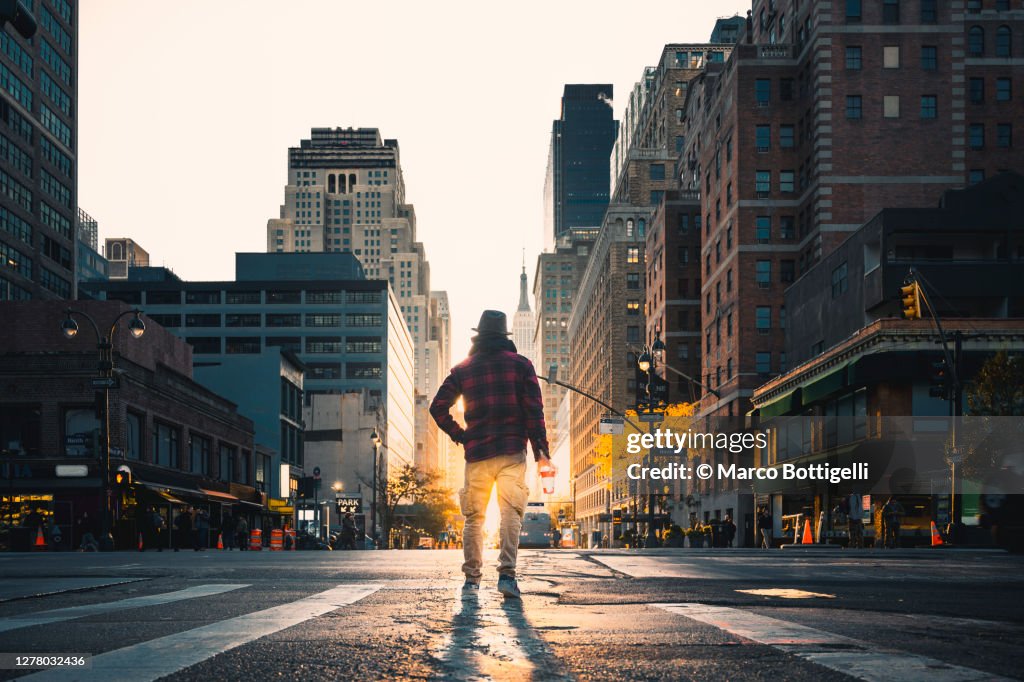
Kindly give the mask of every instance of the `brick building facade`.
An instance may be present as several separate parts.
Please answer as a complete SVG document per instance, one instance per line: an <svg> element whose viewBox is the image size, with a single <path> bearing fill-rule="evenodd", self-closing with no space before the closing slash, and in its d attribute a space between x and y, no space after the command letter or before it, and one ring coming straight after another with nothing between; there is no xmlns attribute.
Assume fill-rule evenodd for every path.
<svg viewBox="0 0 1024 682"><path fill-rule="evenodd" d="M135 484L133 495L118 502L114 530L117 547L135 547L137 538L136 509L153 505L169 522L186 503L209 511L215 529L224 514L241 513L258 525L263 521L264 500L254 487L253 422L237 413L236 406L192 380L192 348L148 318L144 335L136 340L128 331L125 316L113 337L115 375L120 386L109 391L111 467L130 466ZM15 529L29 507L43 509L50 522L64 528L65 549L78 544L70 529L85 511L98 521L102 504L103 463L97 415L99 395L90 383L97 374L98 353L90 324L79 316L80 333L68 340L60 333L66 302L0 303L4 324L0 329L0 380L5 388L1 398L0 438L5 490L0 512L0 525L8 547L19 542ZM95 319L103 334L118 314L131 308L121 303L78 301L73 306ZM56 465L85 465L84 476L59 477Z"/></svg>

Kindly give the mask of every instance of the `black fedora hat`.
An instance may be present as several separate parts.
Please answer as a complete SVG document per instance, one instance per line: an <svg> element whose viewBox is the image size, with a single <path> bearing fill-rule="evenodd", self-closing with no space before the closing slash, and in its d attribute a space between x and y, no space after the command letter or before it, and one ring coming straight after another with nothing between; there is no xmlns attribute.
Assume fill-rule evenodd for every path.
<svg viewBox="0 0 1024 682"><path fill-rule="evenodd" d="M477 327L471 330L481 335L488 335L486 334L509 336L510 332L507 329L507 318L504 312L492 310L485 310L482 314Z"/></svg>

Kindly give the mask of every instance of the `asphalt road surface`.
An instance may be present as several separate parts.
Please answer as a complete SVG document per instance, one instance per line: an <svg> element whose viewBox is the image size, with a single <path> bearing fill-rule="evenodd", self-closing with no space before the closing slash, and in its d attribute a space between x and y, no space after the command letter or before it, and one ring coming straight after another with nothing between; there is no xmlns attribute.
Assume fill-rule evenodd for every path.
<svg viewBox="0 0 1024 682"><path fill-rule="evenodd" d="M61 680L424 680L926 680L933 682L1021 678L1024 667L1024 557L971 551L683 550L622 551L523 550L520 555L522 601L505 601L495 592L496 575L490 574L478 594L462 595L461 551L439 550L360 552L194 552L0 555L0 653L25 655L90 654L88 669L0 670L0 679Z"/></svg>

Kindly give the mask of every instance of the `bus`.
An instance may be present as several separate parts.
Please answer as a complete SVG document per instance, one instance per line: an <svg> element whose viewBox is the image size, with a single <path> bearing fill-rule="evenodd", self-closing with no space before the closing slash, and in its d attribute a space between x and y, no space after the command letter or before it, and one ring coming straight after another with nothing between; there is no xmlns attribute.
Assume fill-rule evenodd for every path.
<svg viewBox="0 0 1024 682"><path fill-rule="evenodd" d="M550 515L544 502L528 502L520 534L520 548L550 548L552 528Z"/></svg>

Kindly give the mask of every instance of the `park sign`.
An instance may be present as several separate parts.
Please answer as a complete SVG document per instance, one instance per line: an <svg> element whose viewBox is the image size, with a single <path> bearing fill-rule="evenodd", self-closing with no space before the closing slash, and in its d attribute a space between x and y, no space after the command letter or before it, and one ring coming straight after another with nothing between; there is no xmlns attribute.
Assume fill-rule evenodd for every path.
<svg viewBox="0 0 1024 682"><path fill-rule="evenodd" d="M360 513L361 509L361 497L357 496L337 495L335 499L337 511L340 514L350 513L355 514Z"/></svg>

